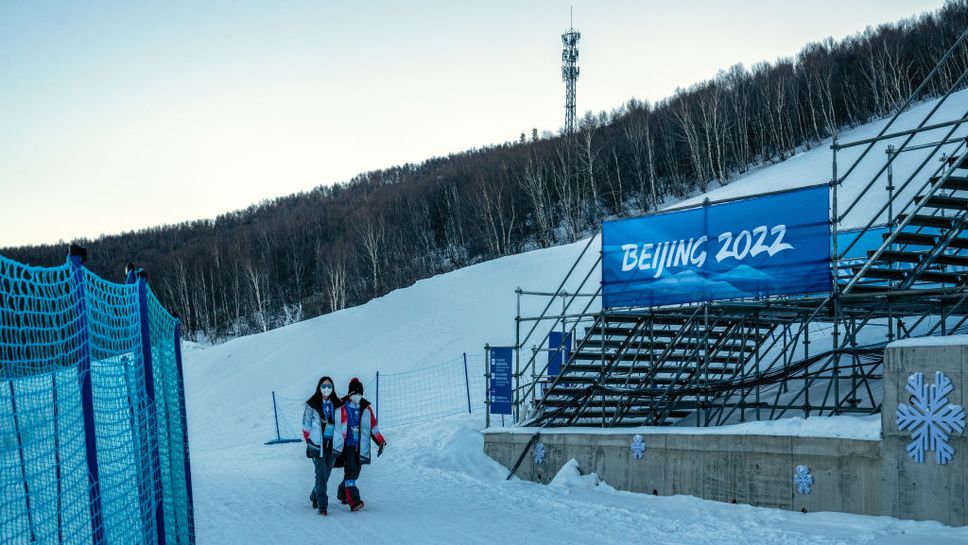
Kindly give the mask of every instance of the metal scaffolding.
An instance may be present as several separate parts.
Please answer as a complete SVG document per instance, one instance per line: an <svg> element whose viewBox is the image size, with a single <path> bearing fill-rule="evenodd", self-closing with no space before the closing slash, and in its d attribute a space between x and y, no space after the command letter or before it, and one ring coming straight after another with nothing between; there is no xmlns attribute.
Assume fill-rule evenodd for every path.
<svg viewBox="0 0 968 545"><path fill-rule="evenodd" d="M891 130L897 120L966 39L966 31L875 137L842 143L835 134L832 143L831 207L833 287L829 293L709 302L659 307L601 308L600 261L591 249L598 237L591 238L554 293L517 290L515 408L518 423L548 426L577 425L611 426L689 424L704 426L783 417L855 413L868 414L880 411L883 347L892 340L913 336L954 334L968 329L968 141L965 129L968 113L939 123L932 117L953 92L965 86L968 71L963 72L912 130ZM898 156L917 149L924 157L913 171L899 177L894 165ZM545 348L552 330L577 339L576 347ZM520 313L522 298L547 299L542 312L531 316ZM551 351L563 355L560 373L550 374L540 358ZM837 155L847 148L860 148L859 156L840 171ZM861 190L846 200L841 189L846 179ZM842 230L858 214L864 214L860 229ZM869 153L878 145L891 141L884 156ZM573 79L569 84L573 121ZM877 170L868 180L860 173Z"/></svg>

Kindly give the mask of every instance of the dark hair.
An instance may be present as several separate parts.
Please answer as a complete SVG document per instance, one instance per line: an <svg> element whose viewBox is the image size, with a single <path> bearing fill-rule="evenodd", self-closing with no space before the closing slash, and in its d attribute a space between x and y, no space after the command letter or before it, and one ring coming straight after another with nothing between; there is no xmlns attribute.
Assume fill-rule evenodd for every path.
<svg viewBox="0 0 968 545"><path fill-rule="evenodd" d="M320 386L326 381L333 385L333 390L329 396L329 401L337 408L343 405L340 398L336 393L335 388L335 384L332 378L328 376L321 376L313 393L307 401L308 404L315 409L321 410L322 406L322 396L319 390Z"/></svg>

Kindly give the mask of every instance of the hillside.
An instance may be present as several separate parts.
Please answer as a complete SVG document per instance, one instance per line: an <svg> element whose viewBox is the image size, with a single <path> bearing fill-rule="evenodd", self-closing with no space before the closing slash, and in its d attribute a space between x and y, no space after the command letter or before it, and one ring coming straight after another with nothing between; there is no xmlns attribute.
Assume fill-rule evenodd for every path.
<svg viewBox="0 0 968 545"><path fill-rule="evenodd" d="M323 370L342 383L354 375L370 377L377 371L392 373L445 361L467 353L482 353L484 344L514 344L515 288L553 292L585 245L584 241L500 258L426 279L361 305L260 334L243 337L207 349L193 351L187 377L193 388L192 400L214 403L228 392L236 392L239 401L225 412L254 415L264 408L272 389L290 397L301 397ZM816 183L830 171L831 152L826 145L799 154L779 164L757 170L728 185L684 202L740 196ZM855 196L882 162L887 142L880 144L842 187L842 195ZM879 186L841 227L848 228L863 224L883 202ZM955 94L935 113L934 121L960 117L968 107L968 89ZM897 131L912 127L935 105L932 100L917 106L897 120ZM925 151L906 153L895 162L897 176L911 172L924 157ZM873 136L885 121L877 121L842 133L843 142ZM538 314L545 301L534 298L523 298L522 314ZM586 272L596 257L592 250L578 270ZM846 164L861 151L855 147L841 154ZM224 417L218 412L201 416L218 420ZM267 426L265 419L257 418L251 424ZM577 289L577 279L568 289ZM259 430L268 438L267 428Z"/></svg>
<svg viewBox="0 0 968 545"><path fill-rule="evenodd" d="M602 218L639 214L724 185L716 196L740 192L749 171L776 164L794 169L803 150L819 150L835 130L845 131L891 113L905 101L968 24L968 0L956 0L930 14L869 29L840 41L825 40L806 45L796 57L748 67L736 66L652 105L633 99L609 112L586 114L575 135L539 136L536 130L513 141L362 174L347 182L269 201L210 220L158 227L82 242L91 248L91 269L107 278L118 278L127 261L146 267L162 300L181 315L187 338L219 342L232 337L266 330L355 305L426 278L472 264L529 250L574 242L594 230ZM917 97L920 101L941 95L968 64L968 49L961 47ZM0 249L5 256L33 264L62 264L64 244L35 247ZM769 183L784 185L806 183L793 172ZM809 172L810 182L827 180L829 168Z"/></svg>

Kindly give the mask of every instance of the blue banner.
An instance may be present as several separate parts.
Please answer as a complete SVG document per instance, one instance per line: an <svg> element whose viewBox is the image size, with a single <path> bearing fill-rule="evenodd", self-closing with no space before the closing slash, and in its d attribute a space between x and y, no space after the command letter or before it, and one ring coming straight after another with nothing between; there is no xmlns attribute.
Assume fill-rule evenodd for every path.
<svg viewBox="0 0 968 545"><path fill-rule="evenodd" d="M512 415L512 380L513 350L509 347L491 347L489 367L490 375L490 413Z"/></svg>
<svg viewBox="0 0 968 545"><path fill-rule="evenodd" d="M830 291L832 284L830 260L829 188L823 185L747 199L630 219L604 222L602 239L602 269L603 307L649 306L763 296L823 292Z"/></svg>
<svg viewBox="0 0 968 545"><path fill-rule="evenodd" d="M547 374L550 376L556 376L560 373L562 364L567 361L571 354L572 340L572 335L557 331L551 331L548 337L548 361Z"/></svg>

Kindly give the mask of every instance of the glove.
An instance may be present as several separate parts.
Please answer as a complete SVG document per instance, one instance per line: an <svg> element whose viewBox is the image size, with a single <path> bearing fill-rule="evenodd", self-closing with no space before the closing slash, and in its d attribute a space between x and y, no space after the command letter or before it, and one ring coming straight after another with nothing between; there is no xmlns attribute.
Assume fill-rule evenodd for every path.
<svg viewBox="0 0 968 545"><path fill-rule="evenodd" d="M384 442L380 443L378 447L378 450L377 457L381 456L386 445L386 444L385 440Z"/></svg>

